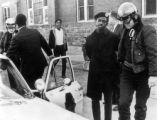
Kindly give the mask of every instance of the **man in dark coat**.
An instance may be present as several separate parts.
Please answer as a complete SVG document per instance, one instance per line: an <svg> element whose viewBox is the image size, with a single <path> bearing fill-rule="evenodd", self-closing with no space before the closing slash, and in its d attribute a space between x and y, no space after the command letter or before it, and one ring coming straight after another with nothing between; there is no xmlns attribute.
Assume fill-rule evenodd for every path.
<svg viewBox="0 0 157 120"><path fill-rule="evenodd" d="M42 77L44 70L45 66L47 66L47 62L45 57L41 49L42 47L49 57L50 56L52 55L52 52L43 36L36 30L27 28L26 25L26 16L22 14L18 14L16 17L16 24L18 25L19 29L18 34L14 36L12 40L9 48L7 52L7 56L13 60L14 63L16 61L16 57L19 57L21 61L20 70L22 74L28 83L31 88L33 89L35 88L34 85L35 80Z"/></svg>
<svg viewBox="0 0 157 120"><path fill-rule="evenodd" d="M118 40L119 42L118 36L113 33L106 28L106 27L108 23L109 16L105 12L101 12L96 15L95 14L96 27L97 27L95 31L92 34L87 37L87 40L85 46L86 51L88 56L90 60L89 71L88 79L87 92L87 96L91 98L92 100L92 108L94 120L100 120L100 106L99 101L101 100L102 94L103 92L105 100L105 120L111 120L112 108L112 95L114 75L116 73L117 67L117 59L115 51L118 49Z"/></svg>
<svg viewBox="0 0 157 120"><path fill-rule="evenodd" d="M146 116L147 107L146 104L150 94L150 87L157 85L157 36L156 31L152 26L143 24L140 16L137 12L136 6L133 3L127 2L121 4L118 10L119 19L123 21L123 23L124 27L122 32L118 50L118 60L121 62L122 66L122 70L120 80L120 90L119 111L119 120L130 120L130 107L133 97L134 92L136 92L135 98L136 96L135 113L135 120L145 120Z"/></svg>

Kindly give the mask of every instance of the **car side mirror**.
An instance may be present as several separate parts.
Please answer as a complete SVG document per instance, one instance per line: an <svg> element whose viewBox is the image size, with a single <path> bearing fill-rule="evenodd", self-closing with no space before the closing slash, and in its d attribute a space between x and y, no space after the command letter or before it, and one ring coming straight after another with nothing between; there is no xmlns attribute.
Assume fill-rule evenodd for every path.
<svg viewBox="0 0 157 120"><path fill-rule="evenodd" d="M35 88L40 92L44 90L45 84L44 80L42 79L37 79L35 82Z"/></svg>
<svg viewBox="0 0 157 120"><path fill-rule="evenodd" d="M71 81L72 82L69 78L65 78L64 81L64 85L68 85L67 86L71 85Z"/></svg>

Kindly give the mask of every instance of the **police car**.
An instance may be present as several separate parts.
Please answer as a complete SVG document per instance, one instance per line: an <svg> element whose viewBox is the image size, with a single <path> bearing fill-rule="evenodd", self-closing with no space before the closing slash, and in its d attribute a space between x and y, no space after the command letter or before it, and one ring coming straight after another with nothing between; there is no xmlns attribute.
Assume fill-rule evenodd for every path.
<svg viewBox="0 0 157 120"><path fill-rule="evenodd" d="M36 91L30 89L30 88L23 77L10 59L0 54L0 120L53 120L86 120L86 118L81 117L81 116L69 111L62 108L52 102L47 102L47 101L35 96L33 92L35 92ZM68 86L70 81L66 79L64 85L60 85L60 87L54 87L57 89L51 88L53 87L48 88L48 84L49 80L48 77L54 72L50 72L50 66L48 70L49 71L46 78L46 83L44 87L45 98L49 100L53 99L53 95L58 94L59 91L66 93L65 91L67 86ZM73 80L74 83L71 83L72 87L75 83L76 85L78 84L74 81ZM77 99L77 95L72 95L75 100L75 96ZM54 89L55 92L51 91ZM38 84L37 87L39 87ZM51 62L50 65L51 67ZM70 93L73 94L75 93Z"/></svg>

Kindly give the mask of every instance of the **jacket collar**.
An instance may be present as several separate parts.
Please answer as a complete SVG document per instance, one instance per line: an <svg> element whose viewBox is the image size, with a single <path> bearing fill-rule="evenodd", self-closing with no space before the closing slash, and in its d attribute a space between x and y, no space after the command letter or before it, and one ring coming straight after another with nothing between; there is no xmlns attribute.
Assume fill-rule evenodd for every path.
<svg viewBox="0 0 157 120"><path fill-rule="evenodd" d="M23 26L18 29L19 32L27 27L25 26Z"/></svg>

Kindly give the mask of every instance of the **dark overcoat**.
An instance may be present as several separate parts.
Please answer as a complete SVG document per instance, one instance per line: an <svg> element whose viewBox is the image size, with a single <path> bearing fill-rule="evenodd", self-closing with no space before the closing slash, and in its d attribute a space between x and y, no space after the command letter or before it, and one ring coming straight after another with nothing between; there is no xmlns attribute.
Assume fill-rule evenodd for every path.
<svg viewBox="0 0 157 120"><path fill-rule="evenodd" d="M9 48L7 54L7 56L13 60L14 63L16 60L15 58L16 56L20 58L21 61L20 70L22 74L26 80L34 80L41 77L44 69L47 64L46 58L45 57L42 51L42 49L46 52L48 56L52 55L52 52L46 41L42 35L36 30L34 29L30 29L26 27L24 27L20 29L17 35L14 36L12 40Z"/></svg>
<svg viewBox="0 0 157 120"><path fill-rule="evenodd" d="M88 97L92 97L98 90L99 92L100 87L102 83L103 78L100 78L101 76L106 77L103 75L107 74L106 75L112 74L113 75L117 69L117 57L115 52L117 52L119 39L117 35L105 28L104 30L99 33L95 31L90 35L87 38L87 40L85 46L86 51L88 56L90 60L89 71L88 80L87 91L87 95ZM111 82L110 80L109 82ZM99 78L101 79L98 79Z"/></svg>

